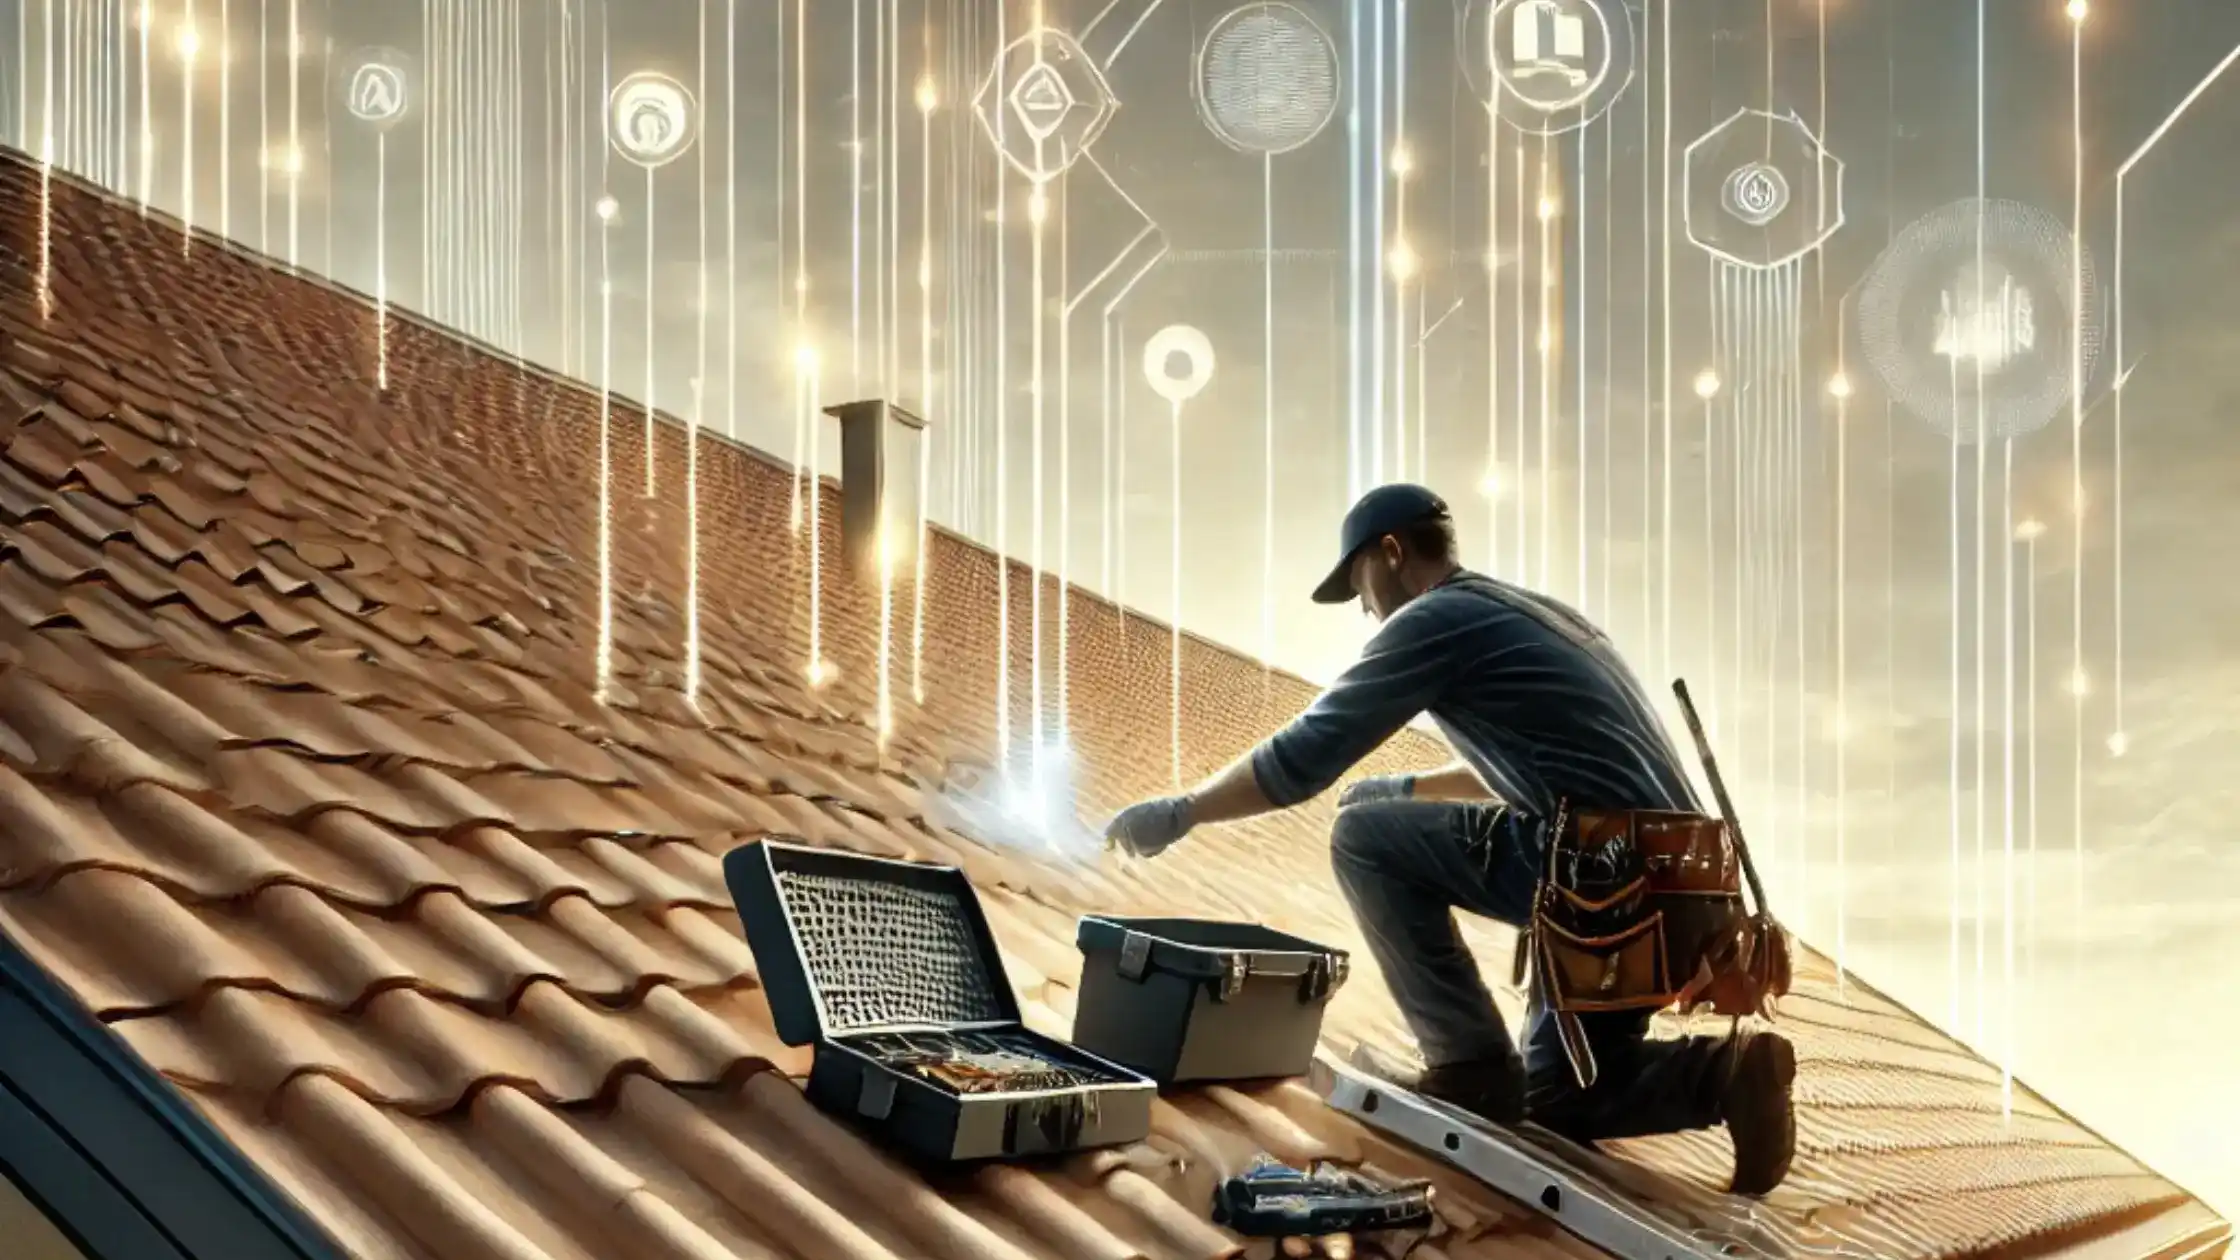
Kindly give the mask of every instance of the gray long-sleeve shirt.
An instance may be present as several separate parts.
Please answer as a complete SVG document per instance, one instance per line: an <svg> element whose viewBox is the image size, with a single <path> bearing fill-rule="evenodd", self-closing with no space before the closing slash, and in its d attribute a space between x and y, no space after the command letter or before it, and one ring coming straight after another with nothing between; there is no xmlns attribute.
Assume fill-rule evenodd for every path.
<svg viewBox="0 0 2240 1260"><path fill-rule="evenodd" d="M1700 809L1682 764L1645 692L1603 632L1559 601L1465 570L1409 602L1382 625L1354 664L1300 716L1253 751L1250 764L1264 796L1281 807L1317 796L1419 714L1428 713L1457 752L1498 796L1526 814L1551 818L1560 800L1579 808Z"/></svg>

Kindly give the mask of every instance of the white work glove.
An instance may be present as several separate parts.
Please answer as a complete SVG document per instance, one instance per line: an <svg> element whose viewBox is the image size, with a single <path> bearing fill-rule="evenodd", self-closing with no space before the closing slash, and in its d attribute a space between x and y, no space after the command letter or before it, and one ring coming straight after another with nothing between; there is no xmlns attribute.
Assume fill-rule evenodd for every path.
<svg viewBox="0 0 2240 1260"><path fill-rule="evenodd" d="M1338 803L1340 808L1376 802L1407 799L1415 795L1416 775L1376 775L1355 781L1342 791Z"/></svg>
<svg viewBox="0 0 2240 1260"><path fill-rule="evenodd" d="M1135 857L1142 858L1154 857L1186 836L1193 827L1191 803L1187 796L1169 796L1139 802L1124 809L1112 818L1105 828L1107 844Z"/></svg>

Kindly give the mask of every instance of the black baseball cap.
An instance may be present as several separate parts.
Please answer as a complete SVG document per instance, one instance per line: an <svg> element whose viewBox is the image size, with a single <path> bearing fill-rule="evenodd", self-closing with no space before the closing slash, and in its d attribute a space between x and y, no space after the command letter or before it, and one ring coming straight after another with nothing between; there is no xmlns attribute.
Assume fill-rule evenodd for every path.
<svg viewBox="0 0 2240 1260"><path fill-rule="evenodd" d="M1341 554L1334 568L1313 593L1315 603L1342 604L1356 597L1350 570L1353 559L1363 548L1384 537L1428 519L1446 518L1449 514L1448 504L1438 495L1424 486L1409 484L1389 484L1369 490L1348 510L1341 527Z"/></svg>

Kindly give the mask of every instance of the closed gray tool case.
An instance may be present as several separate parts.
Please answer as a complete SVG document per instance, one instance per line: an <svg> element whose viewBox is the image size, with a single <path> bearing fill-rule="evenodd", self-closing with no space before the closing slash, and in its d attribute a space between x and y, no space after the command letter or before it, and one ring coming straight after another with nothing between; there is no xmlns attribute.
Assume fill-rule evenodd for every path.
<svg viewBox="0 0 2240 1260"><path fill-rule="evenodd" d="M1020 1010L975 891L957 868L882 859L767 840L740 846L724 858L727 883L740 913L778 1034L788 1045L814 1044L814 1059L806 1093L822 1111L854 1120L889 1148L924 1161L953 1162L1041 1155L1136 1141L1147 1137L1156 1086L1135 1073L1022 1027Z"/></svg>

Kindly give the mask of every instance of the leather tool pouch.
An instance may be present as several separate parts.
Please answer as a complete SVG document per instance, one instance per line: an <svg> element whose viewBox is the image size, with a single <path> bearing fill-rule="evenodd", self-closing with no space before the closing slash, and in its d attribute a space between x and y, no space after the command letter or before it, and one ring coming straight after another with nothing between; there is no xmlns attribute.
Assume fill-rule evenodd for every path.
<svg viewBox="0 0 2240 1260"><path fill-rule="evenodd" d="M1566 806L1552 828L1530 924L1519 937L1514 980L1532 979L1537 998L1553 1010L1578 1082L1592 1086L1597 1070L1578 1016L1608 1011L1710 1008L1723 1016L1771 1015L1772 1000L1789 990L1790 962L1787 934L1768 915L1750 913L1742 892L1742 862L1727 827L1718 819L1667 811L1572 811Z"/></svg>

